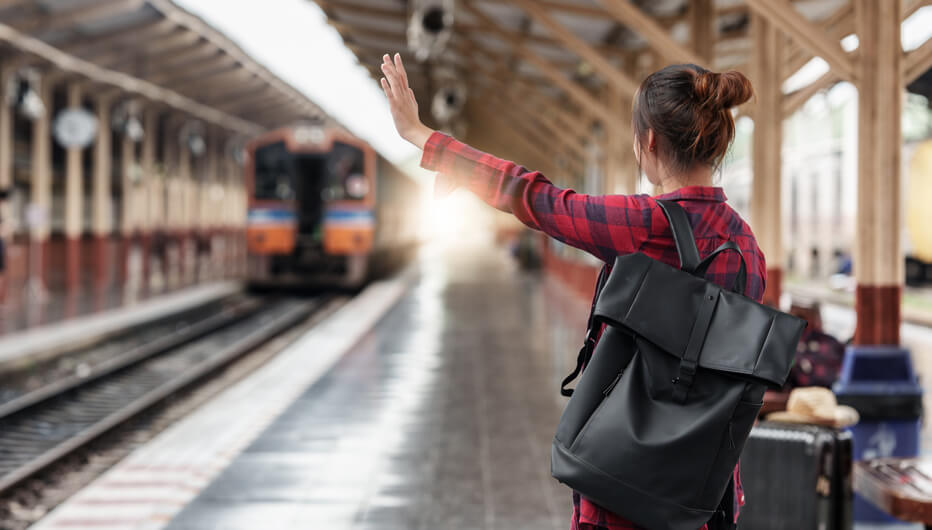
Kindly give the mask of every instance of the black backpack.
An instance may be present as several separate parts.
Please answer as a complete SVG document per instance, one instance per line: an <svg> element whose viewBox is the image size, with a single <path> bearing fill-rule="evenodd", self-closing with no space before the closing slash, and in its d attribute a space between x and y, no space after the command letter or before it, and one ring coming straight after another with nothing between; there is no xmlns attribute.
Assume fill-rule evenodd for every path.
<svg viewBox="0 0 932 530"><path fill-rule="evenodd" d="M729 485L737 461L759 411L766 387L781 388L791 368L804 321L743 296L747 273L743 262L732 292L702 278L711 261L723 251L741 251L731 240L701 261L686 213L676 202L657 201L670 224L681 263L680 270L638 253L617 257L610 273L603 271L590 317L589 330L574 371L563 383L564 388L587 365L574 391L562 388L563 395L571 395L552 441L552 476L599 505L650 530L695 530L711 520L725 520L723 504L730 504ZM595 347L595 337L602 323L607 324Z"/></svg>

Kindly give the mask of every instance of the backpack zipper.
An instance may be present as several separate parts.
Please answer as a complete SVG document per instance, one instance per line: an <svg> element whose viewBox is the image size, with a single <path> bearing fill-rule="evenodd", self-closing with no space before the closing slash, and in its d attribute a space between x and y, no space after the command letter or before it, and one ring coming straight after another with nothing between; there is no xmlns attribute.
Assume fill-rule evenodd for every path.
<svg viewBox="0 0 932 530"><path fill-rule="evenodd" d="M617 384L622 376L624 371L622 369L616 376L613 380L603 391L603 396L608 396Z"/></svg>

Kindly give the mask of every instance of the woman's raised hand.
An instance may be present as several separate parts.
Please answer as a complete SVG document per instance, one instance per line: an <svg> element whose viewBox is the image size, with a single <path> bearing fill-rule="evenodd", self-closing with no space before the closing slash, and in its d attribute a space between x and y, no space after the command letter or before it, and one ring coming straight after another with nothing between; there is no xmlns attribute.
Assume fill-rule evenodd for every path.
<svg viewBox="0 0 932 530"><path fill-rule="evenodd" d="M379 81L388 99L395 126L400 136L422 150L433 131L420 121L417 102L412 89L408 86L408 80L400 54L396 53L393 60L388 53L384 55L381 67L384 77Z"/></svg>

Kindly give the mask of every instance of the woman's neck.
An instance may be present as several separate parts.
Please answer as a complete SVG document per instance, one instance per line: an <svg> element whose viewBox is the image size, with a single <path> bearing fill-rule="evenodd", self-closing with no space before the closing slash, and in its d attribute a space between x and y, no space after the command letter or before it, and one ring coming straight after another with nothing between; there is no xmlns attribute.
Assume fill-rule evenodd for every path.
<svg viewBox="0 0 932 530"><path fill-rule="evenodd" d="M713 171L711 167L701 165L683 172L671 173L664 171L657 186L657 194L663 194L670 193L684 187L691 186L713 186Z"/></svg>

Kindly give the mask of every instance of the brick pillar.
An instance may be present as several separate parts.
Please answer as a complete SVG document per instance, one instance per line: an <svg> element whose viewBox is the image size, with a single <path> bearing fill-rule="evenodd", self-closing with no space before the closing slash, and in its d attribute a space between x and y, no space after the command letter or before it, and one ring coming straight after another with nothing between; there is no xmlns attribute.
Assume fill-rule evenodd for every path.
<svg viewBox="0 0 932 530"><path fill-rule="evenodd" d="M96 103L97 107L98 130L93 152L93 173L91 203L92 212L91 231L93 237L92 250L94 258L93 275L95 285L107 284L111 273L109 245L113 229L112 222L111 172L113 163L110 125L112 97L99 97Z"/></svg>
<svg viewBox="0 0 932 530"><path fill-rule="evenodd" d="M901 240L901 112L904 87L901 70L902 54L900 42L901 2L877 2L873 0L855 0L855 10L861 14L858 18L859 58L857 62L859 95L858 102L858 207L854 270L857 282L856 305L858 322L855 337L855 344L899 344L900 305L904 268Z"/></svg>
<svg viewBox="0 0 932 530"><path fill-rule="evenodd" d="M30 225L30 243L32 247L30 256L37 261L30 264L31 281L40 280L43 287L48 284L48 241L50 233L51 195L51 116L53 112L52 103L52 83L46 79L41 79L38 92L46 109L43 115L34 121L32 131L30 207L36 209L37 215ZM34 276L38 271L39 277Z"/></svg>
<svg viewBox="0 0 932 530"><path fill-rule="evenodd" d="M66 265L65 278L66 289L70 291L80 285L81 257L81 246L80 242L83 230L83 156L82 149L73 147L66 151L66 163L64 213L64 225ZM73 109L81 108L82 100L81 86L75 83L68 86L68 108Z"/></svg>

